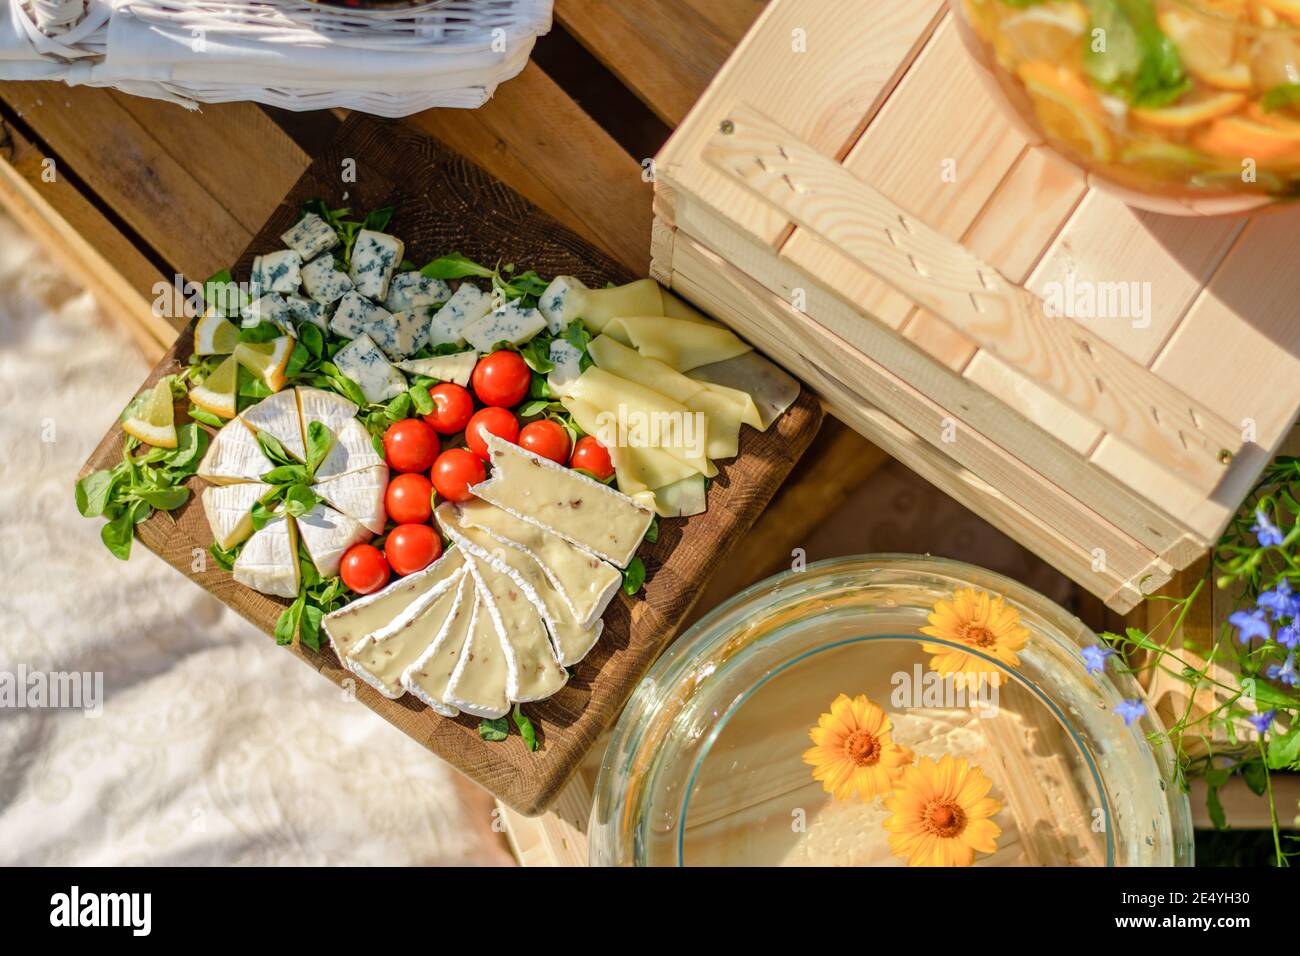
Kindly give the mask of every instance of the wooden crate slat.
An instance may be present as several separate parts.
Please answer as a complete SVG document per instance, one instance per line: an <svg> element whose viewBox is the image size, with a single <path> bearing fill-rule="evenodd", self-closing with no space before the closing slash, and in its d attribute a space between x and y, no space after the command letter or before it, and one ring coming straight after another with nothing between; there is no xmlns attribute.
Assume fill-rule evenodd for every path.
<svg viewBox="0 0 1300 956"><path fill-rule="evenodd" d="M800 224L851 255L861 266L941 316L1121 438L1203 490L1213 488L1225 471L1223 458L1242 446L1238 431L1201 402L1158 379L1081 324L1061 319L1049 320L1038 297L1008 281L966 249L908 216L887 198L749 104L738 104L732 112L732 127L712 134L702 157Z"/></svg>
<svg viewBox="0 0 1300 956"><path fill-rule="evenodd" d="M532 61L516 78L499 86L492 100L475 111L444 109L426 111L405 121L441 140L517 190L569 228L600 246L638 274L645 274L648 264L646 246L651 226L651 185L642 179L642 168ZM519 250L522 262L527 250Z"/></svg>

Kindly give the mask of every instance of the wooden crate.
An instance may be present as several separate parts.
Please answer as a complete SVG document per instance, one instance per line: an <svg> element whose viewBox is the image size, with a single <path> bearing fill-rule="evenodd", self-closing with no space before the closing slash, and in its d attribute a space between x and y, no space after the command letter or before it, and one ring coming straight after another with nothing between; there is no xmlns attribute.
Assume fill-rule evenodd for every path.
<svg viewBox="0 0 1300 956"><path fill-rule="evenodd" d="M774 0L657 158L652 270L659 279L727 321L811 384L844 421L1123 612L1196 560L1217 537L1300 411L1300 329L1290 305L1300 293L1300 273L1286 265L1300 246L1294 213L1230 219L1177 219L1136 211L1087 184L1051 152L1027 142L990 94L941 0ZM1040 292L1071 274L1076 282L1144 281L1151 286L1150 324L1046 317Z"/></svg>

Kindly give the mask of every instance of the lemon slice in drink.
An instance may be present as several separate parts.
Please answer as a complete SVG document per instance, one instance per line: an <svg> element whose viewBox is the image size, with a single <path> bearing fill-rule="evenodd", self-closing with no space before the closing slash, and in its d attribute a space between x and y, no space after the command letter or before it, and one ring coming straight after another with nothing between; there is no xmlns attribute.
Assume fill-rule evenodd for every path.
<svg viewBox="0 0 1300 956"><path fill-rule="evenodd" d="M1237 111L1246 103L1246 95L1239 92L1220 92L1193 97L1176 105L1157 108L1134 108L1129 112L1133 118L1149 126L1161 129L1186 129Z"/></svg>
<svg viewBox="0 0 1300 956"><path fill-rule="evenodd" d="M1102 163L1110 161L1113 149L1111 137L1106 127L1101 104L1087 83L1073 70L1055 63L1037 61L1024 64L1018 73L1033 103L1039 123L1049 137L1084 159Z"/></svg>
<svg viewBox="0 0 1300 956"><path fill-rule="evenodd" d="M1224 89L1240 91L1250 90L1251 74L1249 64L1236 60L1237 40L1234 21L1215 16L1167 8L1159 13L1157 19L1161 30L1175 43L1183 63L1191 74L1206 83Z"/></svg>
<svg viewBox="0 0 1300 956"><path fill-rule="evenodd" d="M195 354L204 355L231 354L239 342L239 332L235 325L214 310L209 310L197 322L194 333Z"/></svg>
<svg viewBox="0 0 1300 956"><path fill-rule="evenodd" d="M217 366L204 382L190 390L189 397L194 405L222 418L233 418L237 411L237 399L238 363L234 355L230 355Z"/></svg>
<svg viewBox="0 0 1300 956"><path fill-rule="evenodd" d="M1080 3L1069 0L1029 7L1004 19L999 28L996 41L1000 58L1015 63L1037 61L1052 62L1077 61L1082 51L1082 38L1089 24L1088 13Z"/></svg>
<svg viewBox="0 0 1300 956"><path fill-rule="evenodd" d="M178 438L174 422L173 399L168 379L161 379L135 409L134 414L123 422L123 431L147 444L164 448L177 448Z"/></svg>
<svg viewBox="0 0 1300 956"><path fill-rule="evenodd" d="M239 364L261 378L268 388L278 392L287 382L285 371L293 351L295 340L288 336L280 336L268 342L260 343L239 342L236 346L232 355Z"/></svg>

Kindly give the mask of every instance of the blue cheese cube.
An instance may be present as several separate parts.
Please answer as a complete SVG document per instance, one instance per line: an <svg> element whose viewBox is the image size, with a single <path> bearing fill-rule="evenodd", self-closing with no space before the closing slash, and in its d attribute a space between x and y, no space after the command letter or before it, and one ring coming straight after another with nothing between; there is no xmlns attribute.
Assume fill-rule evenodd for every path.
<svg viewBox="0 0 1300 956"><path fill-rule="evenodd" d="M295 331L290 310L285 298L277 293L269 293L241 307L242 327L247 328L255 327L263 322L270 322L287 334L293 335Z"/></svg>
<svg viewBox="0 0 1300 956"><path fill-rule="evenodd" d="M285 302L289 313L295 323L300 326L304 323L315 325L323 332L327 332L330 311L329 307L297 294L285 296Z"/></svg>
<svg viewBox="0 0 1300 956"><path fill-rule="evenodd" d="M555 367L548 375L548 384L557 391L562 391L582 374L581 363L582 351L563 339L555 339L550 343L548 357Z"/></svg>
<svg viewBox="0 0 1300 956"><path fill-rule="evenodd" d="M547 327L547 321L536 308L520 308L517 303L512 302L467 325L463 332L465 340L480 352L491 352L494 345L505 342L520 346Z"/></svg>
<svg viewBox="0 0 1300 956"><path fill-rule="evenodd" d="M430 344L435 346L443 344L461 344L464 340L464 329L471 323L486 316L493 311L493 297L470 282L463 282L447 302L430 319Z"/></svg>
<svg viewBox="0 0 1300 956"><path fill-rule="evenodd" d="M367 323L363 331L377 344L390 360L397 361L403 359L417 351L427 342L429 325L425 306L411 311L398 312Z"/></svg>
<svg viewBox="0 0 1300 956"><path fill-rule="evenodd" d="M252 269L251 280L252 291L255 297L270 292L283 295L296 292L301 284L300 275L302 260L298 253L292 250L284 250L255 258Z"/></svg>
<svg viewBox="0 0 1300 956"><path fill-rule="evenodd" d="M577 278L570 276L558 276L548 286L539 298L538 309L546 318L548 327L552 333L559 334L574 320L580 317L585 294L587 287Z"/></svg>
<svg viewBox="0 0 1300 956"><path fill-rule="evenodd" d="M303 262L309 262L320 254L336 247L340 241L336 231L323 219L314 213L307 213L288 231L280 236L285 245L297 252Z"/></svg>
<svg viewBox="0 0 1300 956"><path fill-rule="evenodd" d="M341 349L333 358L333 363L343 375L357 383L368 402L375 403L383 402L395 397L407 389L407 383L403 374L391 365L369 336L362 333Z"/></svg>
<svg viewBox="0 0 1300 956"><path fill-rule="evenodd" d="M353 288L353 283L347 274L337 269L332 255L327 254L314 259L301 268L301 280L306 292L311 299L327 306L337 301Z"/></svg>
<svg viewBox="0 0 1300 956"><path fill-rule="evenodd" d="M330 329L339 336L352 339L366 332L369 326L390 315L386 310L363 297L354 290L346 293L338 303L329 325Z"/></svg>
<svg viewBox="0 0 1300 956"><path fill-rule="evenodd" d="M420 306L436 306L447 302L451 296L451 289L444 280L423 276L418 270L396 274L390 282L384 305L392 313L407 311Z"/></svg>
<svg viewBox="0 0 1300 956"><path fill-rule="evenodd" d="M393 275L404 254L404 243L394 236L364 229L358 233L352 252L350 276L357 290L362 294L376 301L384 301Z"/></svg>

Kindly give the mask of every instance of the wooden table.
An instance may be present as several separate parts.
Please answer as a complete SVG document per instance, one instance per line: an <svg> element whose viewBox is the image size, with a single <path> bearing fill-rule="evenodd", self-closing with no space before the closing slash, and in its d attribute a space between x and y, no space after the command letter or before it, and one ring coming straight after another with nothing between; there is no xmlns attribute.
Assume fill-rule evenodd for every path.
<svg viewBox="0 0 1300 956"><path fill-rule="evenodd" d="M184 322L156 316L150 303L176 282L199 281L232 263L341 122L339 112L297 114L241 103L205 106L200 112L102 89L10 82L0 86L0 203L95 293L106 313L126 327L151 362L161 356ZM433 110L403 120L464 154L642 275L648 270L652 190L642 168L696 99L765 4L762 0L556 0L556 30L538 43L533 62L479 111ZM698 613L740 588L781 568L781 560L888 458L839 422L828 419L806 461L751 532L745 553L777 557L776 564L730 565L701 602ZM595 753L550 815L530 821L503 810L501 819L521 862L585 863L585 824L599 752ZM1076 605L1094 627L1114 626L1098 603L1081 594Z"/></svg>

